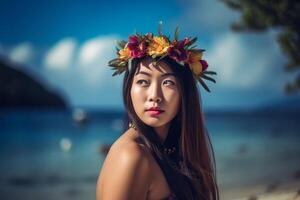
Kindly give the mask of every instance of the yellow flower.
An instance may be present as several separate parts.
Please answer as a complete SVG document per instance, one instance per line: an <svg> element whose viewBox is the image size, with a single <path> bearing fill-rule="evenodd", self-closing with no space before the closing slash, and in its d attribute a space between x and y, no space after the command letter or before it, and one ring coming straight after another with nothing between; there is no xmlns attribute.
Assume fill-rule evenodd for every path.
<svg viewBox="0 0 300 200"><path fill-rule="evenodd" d="M126 47L123 49L119 50L119 59L127 61L130 57L131 53L129 49Z"/></svg>
<svg viewBox="0 0 300 200"><path fill-rule="evenodd" d="M159 36L157 37L153 37L153 38L149 45L148 49L148 53L150 56L154 55L159 56L165 53L168 49L170 45L169 42L163 37Z"/></svg>
<svg viewBox="0 0 300 200"><path fill-rule="evenodd" d="M202 65L200 61L202 58L202 52L190 52L189 55L188 61L190 69L192 70L194 74L199 75L202 71Z"/></svg>

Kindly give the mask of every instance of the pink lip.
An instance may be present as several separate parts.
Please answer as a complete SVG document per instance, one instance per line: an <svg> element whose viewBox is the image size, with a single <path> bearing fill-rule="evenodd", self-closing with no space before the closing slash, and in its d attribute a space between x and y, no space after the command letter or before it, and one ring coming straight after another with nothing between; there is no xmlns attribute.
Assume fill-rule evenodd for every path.
<svg viewBox="0 0 300 200"><path fill-rule="evenodd" d="M165 111L159 110L147 110L148 113L152 116L157 116L161 114L161 113Z"/></svg>

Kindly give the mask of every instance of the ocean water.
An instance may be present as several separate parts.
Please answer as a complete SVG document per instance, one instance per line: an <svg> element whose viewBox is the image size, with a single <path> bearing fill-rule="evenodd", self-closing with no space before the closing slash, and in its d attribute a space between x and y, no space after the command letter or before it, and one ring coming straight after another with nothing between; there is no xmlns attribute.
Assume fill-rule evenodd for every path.
<svg viewBox="0 0 300 200"><path fill-rule="evenodd" d="M78 124L73 121L71 112L59 110L18 110L14 111L0 111L0 200L21 200L88 199L95 199L95 188L97 179L104 157L99 151L103 145L113 143L120 135L122 131L122 125L123 113L110 111L96 111L88 113L88 121L83 124ZM222 194L227 194L240 188L244 190L257 185L263 185L267 187L271 184L278 184L288 181L300 180L300 115L283 113L272 114L212 113L206 113L205 118L208 130L214 150L217 168L217 179Z"/></svg>

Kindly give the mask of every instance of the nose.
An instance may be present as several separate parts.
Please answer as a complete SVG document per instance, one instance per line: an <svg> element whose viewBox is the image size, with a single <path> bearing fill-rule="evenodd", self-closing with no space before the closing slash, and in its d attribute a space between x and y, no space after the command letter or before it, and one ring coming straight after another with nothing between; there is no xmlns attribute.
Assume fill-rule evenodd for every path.
<svg viewBox="0 0 300 200"><path fill-rule="evenodd" d="M150 87L149 101L151 102L155 102L158 103L162 101L162 92L160 86L159 88L159 84L152 84L152 87Z"/></svg>

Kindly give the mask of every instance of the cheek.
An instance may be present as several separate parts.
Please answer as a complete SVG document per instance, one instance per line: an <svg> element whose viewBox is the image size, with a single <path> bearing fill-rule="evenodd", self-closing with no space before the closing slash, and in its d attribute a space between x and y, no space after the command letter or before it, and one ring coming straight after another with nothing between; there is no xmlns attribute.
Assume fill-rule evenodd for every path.
<svg viewBox="0 0 300 200"><path fill-rule="evenodd" d="M133 86L132 85L131 91L131 95L132 103L134 108L137 113L140 111L138 110L142 110L144 106L143 103L144 105L144 93L141 89L141 88Z"/></svg>
<svg viewBox="0 0 300 200"><path fill-rule="evenodd" d="M180 95L178 90L168 90L167 92L166 90L165 97L167 105L169 105L170 109L174 110L174 111L178 109L180 102Z"/></svg>

